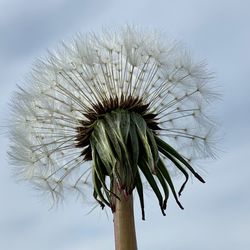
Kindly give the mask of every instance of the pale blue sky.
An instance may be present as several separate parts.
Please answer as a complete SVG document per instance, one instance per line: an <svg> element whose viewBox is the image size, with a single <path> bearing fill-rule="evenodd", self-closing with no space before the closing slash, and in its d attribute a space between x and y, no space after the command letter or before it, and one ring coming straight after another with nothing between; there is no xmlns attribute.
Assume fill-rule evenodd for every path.
<svg viewBox="0 0 250 250"><path fill-rule="evenodd" d="M71 0L38 1L24 0L0 0L0 151L1 158L0 174L0 249L7 250L108 250L113 249L113 233L112 216L98 209L88 215L84 203L72 201L54 210L48 210L49 206L47 202L38 198L33 190L27 185L15 182L11 175L11 166L7 163L6 150L8 142L2 127L8 117L8 105L11 94L23 80L36 58L45 54L47 49L53 48L63 39L69 40L77 31L86 32L100 30L103 26L118 27L127 23L131 23L146 27L154 27L164 31L172 38L183 41L197 59L206 59L210 69L216 73L216 80L224 97L214 112L221 122L221 133L225 137L220 143L221 152L218 160L203 164L207 172L205 178L207 182L204 186L195 181L189 184L182 197L185 210L181 212L172 199L166 217L162 217L153 195L148 195L146 202L146 222L141 221L140 209L136 206L137 224L137 233L139 249L176 250L250 250L250 168L249 164L250 144L250 45L250 2L242 0L189 0L162 1L158 0L131 1Z"/></svg>

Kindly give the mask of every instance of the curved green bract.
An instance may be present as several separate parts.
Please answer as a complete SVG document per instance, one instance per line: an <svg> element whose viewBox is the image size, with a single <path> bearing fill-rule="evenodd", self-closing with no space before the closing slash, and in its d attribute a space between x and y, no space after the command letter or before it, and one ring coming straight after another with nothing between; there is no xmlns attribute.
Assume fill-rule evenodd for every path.
<svg viewBox="0 0 250 250"><path fill-rule="evenodd" d="M179 201L170 175L161 156L162 155L169 159L186 178L180 189L179 196L183 190L188 180L189 176L187 170L189 170L199 181L204 182L202 178L178 152L168 144L158 137L154 131L148 127L146 122L140 114L121 109L117 109L100 117L96 122L92 133L90 139L93 163L92 173L93 175L94 191L93 195L102 208L106 205L111 207L114 212L114 198L119 198L113 193L114 189L114 184L127 195L131 194L136 187L139 197L143 220L145 219L142 177L146 180L157 197L163 216L165 214L170 189L180 209L184 209ZM109 182L109 188L106 186Z"/></svg>

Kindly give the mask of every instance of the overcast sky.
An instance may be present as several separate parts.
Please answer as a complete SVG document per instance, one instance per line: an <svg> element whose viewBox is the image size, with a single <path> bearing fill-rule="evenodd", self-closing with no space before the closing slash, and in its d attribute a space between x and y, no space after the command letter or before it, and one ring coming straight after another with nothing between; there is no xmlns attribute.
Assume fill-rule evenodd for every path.
<svg viewBox="0 0 250 250"><path fill-rule="evenodd" d="M106 213L97 209L87 216L88 209L85 203L73 201L50 211L48 202L37 197L35 192L27 185L16 183L11 174L11 167L7 162L6 151L8 142L3 129L8 118L8 104L12 92L16 89L16 84L21 84L36 58L45 54L48 49L52 49L62 40L68 40L78 32L100 31L103 26L118 27L127 23L139 25L143 27L152 27L165 31L169 36L185 43L196 59L206 59L210 69L216 74L216 81L223 96L223 101L219 103L214 112L220 121L223 138L219 143L220 151L218 160L204 163L206 185L195 182L189 184L181 199L186 210L180 211L173 200L170 200L166 218L161 216L155 197L149 194L146 198L146 221L141 221L140 208L136 205L136 217L138 245L140 250L215 250L219 249L234 250L250 250L250 168L249 164L250 144L250 23L250 2L242 0L188 0L143 0L135 1L67 0L46 0L40 1L32 0L0 0L0 154L0 249L7 250L112 250L114 245L112 218L110 212Z"/></svg>

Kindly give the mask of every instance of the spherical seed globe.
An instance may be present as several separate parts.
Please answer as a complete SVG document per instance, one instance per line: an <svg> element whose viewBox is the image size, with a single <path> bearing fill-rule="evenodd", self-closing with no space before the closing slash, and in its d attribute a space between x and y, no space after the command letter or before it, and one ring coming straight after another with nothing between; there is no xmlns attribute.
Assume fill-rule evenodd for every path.
<svg viewBox="0 0 250 250"><path fill-rule="evenodd" d="M99 34L78 35L71 43L63 44L56 51L49 53L45 59L37 61L24 86L20 87L13 96L11 105L10 140L9 155L16 174L22 179L30 182L46 194L50 194L55 202L62 199L72 191L84 195L86 185L92 189L93 197L101 207L108 206L115 212L115 199L120 199L114 191L114 185L127 196L136 190L139 196L143 220L145 216L144 209L143 182L147 182L157 197L162 213L165 211L170 189L179 207L183 208L173 185L170 167L184 176L185 180L179 191L180 196L190 175L194 175L199 181L205 182L191 165L191 160L212 156L214 144L213 135L215 127L206 113L210 103L217 95L210 84L211 77L204 64L194 62L187 51L174 42L165 42L157 32L143 31L130 25L117 32L104 32Z"/></svg>

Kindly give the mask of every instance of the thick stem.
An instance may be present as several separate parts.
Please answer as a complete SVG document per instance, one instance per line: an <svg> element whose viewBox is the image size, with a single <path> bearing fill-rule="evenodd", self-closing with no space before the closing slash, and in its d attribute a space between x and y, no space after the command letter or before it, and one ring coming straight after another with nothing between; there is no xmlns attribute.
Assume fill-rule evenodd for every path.
<svg viewBox="0 0 250 250"><path fill-rule="evenodd" d="M114 223L115 245L115 249L118 250L137 250L137 247L136 236L134 219L133 202L133 195L125 196L123 192L124 191L120 192L116 187L116 192L115 192L120 199L119 201L116 197L115 202Z"/></svg>

